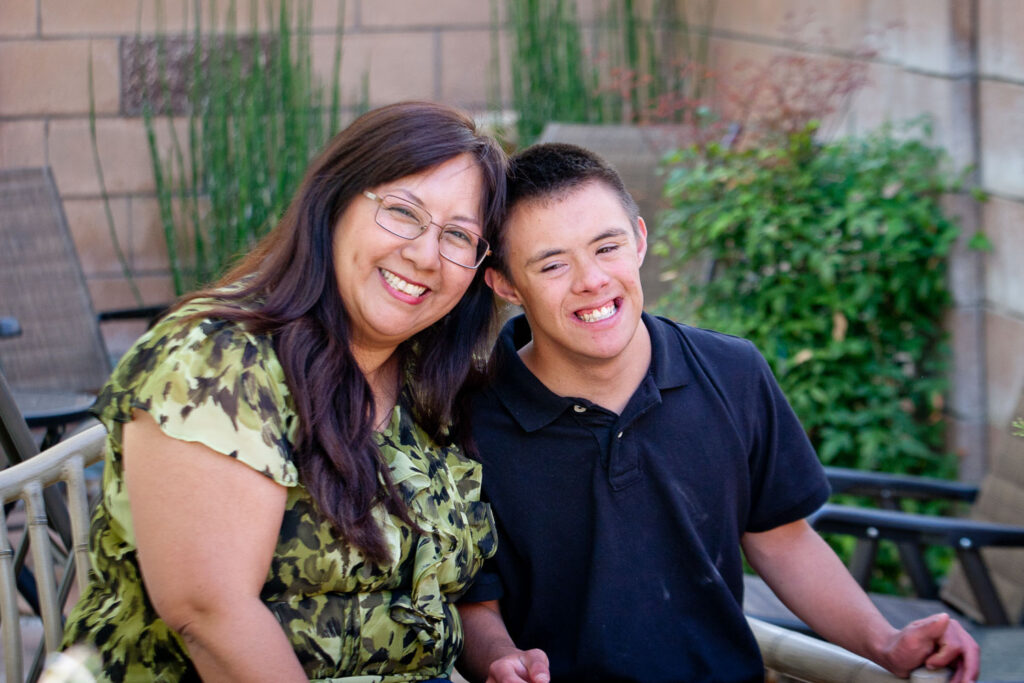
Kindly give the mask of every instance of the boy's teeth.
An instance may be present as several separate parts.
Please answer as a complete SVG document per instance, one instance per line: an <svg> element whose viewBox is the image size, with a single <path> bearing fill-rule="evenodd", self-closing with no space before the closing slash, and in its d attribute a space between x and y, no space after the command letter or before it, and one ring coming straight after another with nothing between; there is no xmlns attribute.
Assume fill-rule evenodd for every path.
<svg viewBox="0 0 1024 683"><path fill-rule="evenodd" d="M610 302L603 307L586 313L579 313L578 316L583 322L591 323L606 319L615 313L616 309L614 302Z"/></svg>
<svg viewBox="0 0 1024 683"><path fill-rule="evenodd" d="M423 286L415 285L406 281L390 271L381 269L383 276L390 286L402 292L416 297L420 296L425 292L427 288Z"/></svg>

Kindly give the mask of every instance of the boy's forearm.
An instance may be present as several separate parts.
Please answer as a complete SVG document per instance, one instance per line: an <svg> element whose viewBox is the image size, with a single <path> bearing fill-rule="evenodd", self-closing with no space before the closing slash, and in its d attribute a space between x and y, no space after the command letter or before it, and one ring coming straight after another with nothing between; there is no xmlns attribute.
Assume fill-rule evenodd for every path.
<svg viewBox="0 0 1024 683"><path fill-rule="evenodd" d="M744 549L748 560L783 602L816 632L831 642L877 662L886 644L896 631L877 609L832 550L808 524L801 522L760 534L747 534L744 538Z"/></svg>

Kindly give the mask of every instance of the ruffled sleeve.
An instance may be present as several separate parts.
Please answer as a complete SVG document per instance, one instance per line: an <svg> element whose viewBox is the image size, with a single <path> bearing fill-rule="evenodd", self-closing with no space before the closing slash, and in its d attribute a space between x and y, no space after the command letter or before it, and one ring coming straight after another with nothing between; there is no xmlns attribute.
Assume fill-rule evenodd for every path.
<svg viewBox="0 0 1024 683"><path fill-rule="evenodd" d="M169 437L198 443L243 462L284 486L296 486L299 477L293 461L292 446L297 420L290 401L282 369L268 337L246 333L238 324L221 320L182 320L197 308L187 308L161 322L126 355L98 399L94 412L106 423L131 421L133 408L148 412Z"/></svg>

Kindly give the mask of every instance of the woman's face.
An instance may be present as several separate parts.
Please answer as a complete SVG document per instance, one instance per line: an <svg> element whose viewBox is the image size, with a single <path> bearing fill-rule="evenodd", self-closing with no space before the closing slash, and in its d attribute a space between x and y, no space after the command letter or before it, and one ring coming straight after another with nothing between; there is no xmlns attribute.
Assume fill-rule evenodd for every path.
<svg viewBox="0 0 1024 683"><path fill-rule="evenodd" d="M465 293L477 272L443 259L439 253L439 225L454 224L483 236L483 217L480 213L483 189L482 174L475 160L468 154L462 154L423 172L394 180L368 189L378 196L393 195L417 205L430 214L433 223L415 240L407 240L390 233L374 221L379 204L360 193L353 198L340 217L334 233L334 257L337 283L352 326L351 344L356 357L367 359L389 355L401 343L440 319L454 307Z"/></svg>

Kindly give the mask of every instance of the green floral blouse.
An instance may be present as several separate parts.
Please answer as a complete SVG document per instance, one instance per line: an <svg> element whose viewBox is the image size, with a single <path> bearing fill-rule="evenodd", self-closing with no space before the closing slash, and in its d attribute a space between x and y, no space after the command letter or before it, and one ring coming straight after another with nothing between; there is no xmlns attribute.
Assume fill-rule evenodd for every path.
<svg viewBox="0 0 1024 683"><path fill-rule="evenodd" d="M298 422L283 373L269 337L251 334L232 323L219 320L182 321L183 316L208 309L210 302L197 301L160 322L127 353L101 393L94 410L109 431L101 500L91 523L91 554L94 567L88 587L68 618L64 645L85 641L103 656L103 680L198 680L181 638L156 615L141 581L122 465L122 426L137 408L149 412L168 436L202 444L246 464L288 488L286 509L275 554L260 597L280 622L310 680L411 681L448 676L463 645L462 626L452 603L468 586L484 559L494 553L496 539L489 507L480 500L481 467L453 448L439 448L415 423L400 401L377 444L422 534L379 508L377 515L394 559L385 567L366 562L360 552L336 537L301 483L291 455Z"/></svg>

